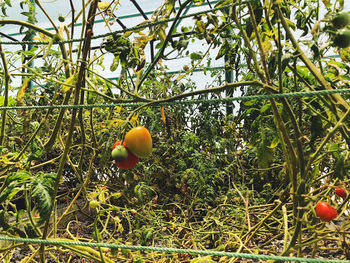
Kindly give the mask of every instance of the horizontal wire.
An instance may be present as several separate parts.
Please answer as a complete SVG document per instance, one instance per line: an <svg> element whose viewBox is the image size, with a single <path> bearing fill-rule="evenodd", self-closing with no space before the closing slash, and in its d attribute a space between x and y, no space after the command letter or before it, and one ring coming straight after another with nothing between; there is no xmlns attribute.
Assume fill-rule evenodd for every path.
<svg viewBox="0 0 350 263"><path fill-rule="evenodd" d="M255 255L257 254L239 253L230 252L207 250L182 249L162 247L140 246L127 245L117 244L103 243L85 242L54 240L35 239L29 238L16 238L12 237L0 236L0 240L18 242L31 243L52 245L56 245L96 247L100 248L103 247L115 249L124 249L142 251L148 251L161 252L183 254L203 255L207 255L225 257L246 258L250 259L265 260L286 261L291 262L322 263L350 263L350 260L330 260L322 259L304 258L281 256Z"/></svg>
<svg viewBox="0 0 350 263"><path fill-rule="evenodd" d="M266 94L245 96L229 97L225 98L211 99L204 99L184 100L176 101L160 102L149 105L149 107L163 106L167 106L181 104L185 105L196 104L214 104L227 103L237 101L264 100L268 99L285 98L289 98L319 96L334 94L343 94L350 93L350 89L335 89L333 90L324 90L312 91L298 92L288 93ZM121 103L101 104L96 104L74 105L44 105L22 106L5 106L0 107L0 110L26 110L49 109L59 109L66 108L64 109L83 108L87 109L96 108L107 108L120 106L129 107L138 107L147 103L148 102L143 102L127 103L119 102Z"/></svg>
<svg viewBox="0 0 350 263"><path fill-rule="evenodd" d="M124 33L129 31L133 31L142 29L170 22L175 20L175 16L174 18L171 18L152 22L124 29L119 30L112 32L107 33L94 36L90 37L93 39L97 39L107 37L115 34ZM181 16L179 19L187 18L199 15L201 15L213 12L231 7L246 4L252 2L252 0L250 1L243 1L239 3L235 3L226 5L208 10L201 11ZM18 41L14 42L10 41L2 41L4 42L0 42L1 44L6 45L45 45L50 43L50 41ZM52 43L53 44L62 44L67 43L80 42L84 40L84 38L75 38L77 39L63 40L59 41L57 40Z"/></svg>

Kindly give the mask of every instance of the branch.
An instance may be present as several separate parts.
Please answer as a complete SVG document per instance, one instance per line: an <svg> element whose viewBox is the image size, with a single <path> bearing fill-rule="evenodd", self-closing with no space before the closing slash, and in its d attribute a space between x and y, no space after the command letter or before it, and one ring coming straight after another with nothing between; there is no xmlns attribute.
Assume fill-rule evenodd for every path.
<svg viewBox="0 0 350 263"><path fill-rule="evenodd" d="M299 55L299 56L306 66L325 90L331 90L333 89L328 81L327 81L319 70L311 61L305 54L294 37L287 22L284 17L277 1L275 1L276 11L277 11L282 24L286 32L288 37L291 41L294 47L297 51ZM350 108L349 104L338 94L331 94L333 95L329 95L330 99L334 102L334 104L341 108L342 111L345 112Z"/></svg>
<svg viewBox="0 0 350 263"><path fill-rule="evenodd" d="M86 33L88 30L92 30L94 23L95 15L98 1L96 0L92 2L89 10L87 24L85 32L86 37L83 44L82 55L82 60L79 71L74 93L74 105L77 105L79 102L80 89L84 80L85 75L86 63L91 43L91 35ZM58 187L61 179L68 154L72 141L75 123L77 115L77 110L75 107L72 111L71 121L68 134L67 136L65 148L59 163L53 196L57 196ZM50 222L50 217L53 207L55 199L53 198L49 217L46 222L45 225L42 238L46 239L48 234ZM44 243L40 248L40 257L42 262L45 262L44 251Z"/></svg>
<svg viewBox="0 0 350 263"><path fill-rule="evenodd" d="M141 78L140 81L137 86L137 91L139 88L145 80L146 78L156 65L163 55L166 48L167 44L170 40L172 35L172 33L177 23L177 22L181 16L181 14L183 10L192 0L187 0L187 1L183 3L180 7L176 16L172 24L161 48L159 51L158 55L154 60L150 66L148 67L146 71Z"/></svg>
<svg viewBox="0 0 350 263"><path fill-rule="evenodd" d="M4 75L5 80L4 101L4 107L8 106L8 96L9 90L10 74L8 70L7 62L5 54L3 50L1 42L0 43L0 54L3 65ZM3 145L4 137L6 122L6 109L4 109L2 113L2 120L0 134L0 145Z"/></svg>
<svg viewBox="0 0 350 263"><path fill-rule="evenodd" d="M42 28L30 23L25 21L13 20L0 20L0 25L7 25L11 24L23 26L34 30L52 38L56 35L55 34Z"/></svg>

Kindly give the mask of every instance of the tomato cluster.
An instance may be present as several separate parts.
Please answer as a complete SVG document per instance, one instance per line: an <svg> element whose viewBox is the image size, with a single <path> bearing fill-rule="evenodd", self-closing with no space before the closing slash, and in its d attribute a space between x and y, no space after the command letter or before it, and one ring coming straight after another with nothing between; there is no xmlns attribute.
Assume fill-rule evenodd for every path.
<svg viewBox="0 0 350 263"><path fill-rule="evenodd" d="M132 129L126 133L125 138L122 145L120 140L114 143L112 153L112 158L115 162L118 167L122 169L131 169L135 167L139 160L139 158L143 158L147 157L151 154L152 150L152 140L151 136L149 132L145 127L139 126Z"/></svg>
<svg viewBox="0 0 350 263"><path fill-rule="evenodd" d="M127 151L127 156L123 159L119 156L116 157L113 154L114 149L118 146L119 146L121 142L119 139L118 141L114 143L113 148L112 154L112 158L115 157L114 159L116 159L115 162L115 163L119 168L124 169L131 169L135 167L139 160L139 158L132 153L127 147L125 142L123 142L123 145L124 147Z"/></svg>
<svg viewBox="0 0 350 263"><path fill-rule="evenodd" d="M334 219L338 216L338 213L336 209L331 206L326 202L322 201L318 202L315 208L316 215L323 221L326 222L332 221ZM344 199L347 197L347 192L344 188L338 187L337 187L334 192L337 197Z"/></svg>

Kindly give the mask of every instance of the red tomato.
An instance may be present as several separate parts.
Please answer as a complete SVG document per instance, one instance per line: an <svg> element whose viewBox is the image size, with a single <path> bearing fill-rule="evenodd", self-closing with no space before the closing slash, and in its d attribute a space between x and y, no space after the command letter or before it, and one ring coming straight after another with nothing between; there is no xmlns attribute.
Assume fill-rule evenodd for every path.
<svg viewBox="0 0 350 263"><path fill-rule="evenodd" d="M148 157L151 154L152 150L152 140L151 135L148 130L144 127L141 126L133 128L125 134L125 142L127 146L128 149L135 155L140 158Z"/></svg>
<svg viewBox="0 0 350 263"><path fill-rule="evenodd" d="M346 190L342 188L336 188L335 190L335 194L340 197L342 198L346 198L347 194Z"/></svg>
<svg viewBox="0 0 350 263"><path fill-rule="evenodd" d="M328 222L336 218L338 215L337 211L327 203L322 201L318 203L315 208L316 214L322 221Z"/></svg>
<svg viewBox="0 0 350 263"><path fill-rule="evenodd" d="M115 162L118 167L122 169L131 169L135 167L139 160L139 158L132 153L127 147L125 142L124 140L123 145L128 151L128 155L126 159L120 162L116 161ZM120 145L120 140L114 143L113 148L113 149L118 145Z"/></svg>

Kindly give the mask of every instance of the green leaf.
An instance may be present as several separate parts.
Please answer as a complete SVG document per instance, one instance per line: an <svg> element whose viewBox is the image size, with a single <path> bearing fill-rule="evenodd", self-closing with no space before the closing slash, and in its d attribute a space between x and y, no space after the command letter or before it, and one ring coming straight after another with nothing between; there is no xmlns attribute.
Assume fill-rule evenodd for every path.
<svg viewBox="0 0 350 263"><path fill-rule="evenodd" d="M12 7L11 2L11 0L5 0L5 3L10 7Z"/></svg>
<svg viewBox="0 0 350 263"><path fill-rule="evenodd" d="M193 60L198 60L202 59L202 55L200 53L194 52L190 54L190 59Z"/></svg>
<svg viewBox="0 0 350 263"><path fill-rule="evenodd" d="M262 129L260 132L260 138L261 138L256 148L257 152L258 164L259 168L268 168L269 165L272 161L274 156L274 152L272 148L269 147L269 143L267 138L268 134L269 131L266 129Z"/></svg>
<svg viewBox="0 0 350 263"><path fill-rule="evenodd" d="M40 236L35 229L30 223L28 223L24 225L24 229L26 234L28 238L36 238Z"/></svg>
<svg viewBox="0 0 350 263"><path fill-rule="evenodd" d="M282 60L282 71L284 71L286 67L287 67L291 60L292 60L293 56L291 53L285 53L284 55L283 53Z"/></svg>
<svg viewBox="0 0 350 263"><path fill-rule="evenodd" d="M204 33L206 29L206 24L202 21L201 20L197 20L196 23L197 29L198 27L199 32Z"/></svg>
<svg viewBox="0 0 350 263"><path fill-rule="evenodd" d="M22 15L27 16L27 17L31 15L31 13L29 12L21 12Z"/></svg>
<svg viewBox="0 0 350 263"><path fill-rule="evenodd" d="M39 176L41 177L35 179L32 184L33 189L32 192L32 196L37 205L37 207L40 217L39 223L41 223L45 221L45 220L49 218L52 206L52 201L54 190L54 186L56 174L43 174Z"/></svg>
<svg viewBox="0 0 350 263"><path fill-rule="evenodd" d="M268 168L268 167L270 163L273 159L273 153L272 149L268 148L264 143L259 143L259 144L257 147L257 152L258 164L259 168Z"/></svg>
<svg viewBox="0 0 350 263"><path fill-rule="evenodd" d="M310 144L312 148L314 144L316 140L316 139L320 137L324 131L323 124L321 117L318 115L313 115L315 116L311 116L310 120L311 122L310 131L311 129L311 133Z"/></svg>
<svg viewBox="0 0 350 263"><path fill-rule="evenodd" d="M223 44L218 52L218 53L215 59L217 60L218 59L222 57L226 54L228 53L230 46L227 40L226 39L223 43Z"/></svg>
<svg viewBox="0 0 350 263"><path fill-rule="evenodd" d="M6 9L3 5L1 8L1 9L4 16L7 17Z"/></svg>
<svg viewBox="0 0 350 263"><path fill-rule="evenodd" d="M100 232L97 227L95 227L93 232L92 235L93 235L93 239L97 241L98 242L100 242L102 240L102 236Z"/></svg>
<svg viewBox="0 0 350 263"><path fill-rule="evenodd" d="M119 56L115 56L113 59L113 61L111 65L110 66L110 71L113 72L116 70L119 64Z"/></svg>
<svg viewBox="0 0 350 263"><path fill-rule="evenodd" d="M295 23L294 23L290 20L286 18L285 19L286 21L289 26L294 30L296 30L296 26Z"/></svg>
<svg viewBox="0 0 350 263"><path fill-rule="evenodd" d="M257 103L257 99L253 99L248 101L243 102L244 106L251 106Z"/></svg>
<svg viewBox="0 0 350 263"><path fill-rule="evenodd" d="M342 153L339 157L335 164L334 169L334 176L340 180L344 180L345 172L344 166L345 162L345 159L346 153Z"/></svg>
<svg viewBox="0 0 350 263"><path fill-rule="evenodd" d="M6 181L8 185L11 181L21 182L21 183L29 181L32 177L32 174L30 172L24 171L20 171L10 174Z"/></svg>
<svg viewBox="0 0 350 263"><path fill-rule="evenodd" d="M143 201L143 197L141 187L141 185L139 184L135 186L134 191L135 194L138 200L138 202L142 203Z"/></svg>
<svg viewBox="0 0 350 263"><path fill-rule="evenodd" d="M20 222L22 217L23 217L26 212L26 210L22 209L20 209L17 213L16 218L16 222L19 223Z"/></svg>
<svg viewBox="0 0 350 263"><path fill-rule="evenodd" d="M0 203L2 203L14 192L16 192L16 188L19 184L18 182L14 181L12 182L4 188L0 194ZM18 190L17 191L18 193Z"/></svg>
<svg viewBox="0 0 350 263"><path fill-rule="evenodd" d="M271 105L272 104L268 103L264 105L263 105L260 110L260 113L264 113L265 112L269 109L270 109Z"/></svg>
<svg viewBox="0 0 350 263"><path fill-rule="evenodd" d="M4 231L8 230L11 226L8 223L8 213L3 210L0 210L0 226Z"/></svg>
<svg viewBox="0 0 350 263"><path fill-rule="evenodd" d="M184 49L186 49L189 43L189 41L184 39L180 40L179 40L177 45L177 49L179 50Z"/></svg>
<svg viewBox="0 0 350 263"><path fill-rule="evenodd" d="M34 139L31 143L30 147L31 151L30 155L28 157L27 162L31 162L33 160L37 160L41 159L41 157L44 151L43 148L36 143Z"/></svg>

